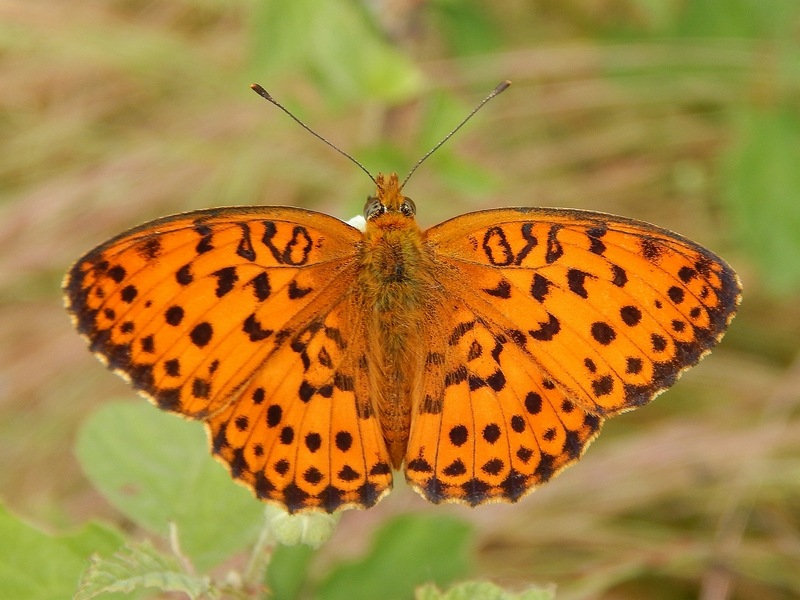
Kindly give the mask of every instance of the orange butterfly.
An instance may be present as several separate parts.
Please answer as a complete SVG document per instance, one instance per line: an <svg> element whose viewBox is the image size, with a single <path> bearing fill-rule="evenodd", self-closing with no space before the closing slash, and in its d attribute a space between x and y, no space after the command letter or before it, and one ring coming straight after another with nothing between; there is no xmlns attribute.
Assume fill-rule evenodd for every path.
<svg viewBox="0 0 800 600"><path fill-rule="evenodd" d="M391 489L393 472L404 464L406 480L429 501L476 505L496 501L514 502L579 459L608 417L646 404L719 342L740 301L740 282L724 260L686 238L643 222L596 212L541 208L504 208L461 215L423 232L416 223L414 206L394 174L376 177L377 191L365 207L366 232L324 214L289 207L237 207L200 210L155 220L118 235L80 258L64 280L66 303L77 328L101 360L162 409L206 422L213 454L228 464L232 477L250 487L260 499L278 504L290 512L371 507Z"/></svg>

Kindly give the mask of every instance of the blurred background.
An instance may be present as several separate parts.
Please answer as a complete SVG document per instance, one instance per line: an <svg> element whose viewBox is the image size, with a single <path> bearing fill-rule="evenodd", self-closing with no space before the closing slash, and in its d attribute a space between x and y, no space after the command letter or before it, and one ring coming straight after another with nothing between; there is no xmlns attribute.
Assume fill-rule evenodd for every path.
<svg viewBox="0 0 800 600"><path fill-rule="evenodd" d="M580 463L518 505L475 509L429 506L403 485L373 510L345 513L335 537L316 558L319 566L362 552L378 524L393 515L412 511L454 516L472 524L472 577L491 579L512 589L555 582L561 598L628 598L779 599L800 597L800 33L800 4L795 0L529 0L340 0L318 1L212 0L0 0L0 501L50 531L65 530L92 518L120 522L120 516L89 483L72 451L81 423L110 397L143 402L87 352L61 305L60 280L74 259L93 246L145 220L184 210L220 205L263 204L303 206L347 219L360 212L373 187L364 174L254 94L248 84L258 81L302 119L375 171L398 171L401 175L499 82L509 78L514 84L423 166L404 190L416 202L423 227L471 210L516 205L588 208L643 219L686 235L725 257L743 278L744 302L722 345L651 406L611 421Z"/></svg>

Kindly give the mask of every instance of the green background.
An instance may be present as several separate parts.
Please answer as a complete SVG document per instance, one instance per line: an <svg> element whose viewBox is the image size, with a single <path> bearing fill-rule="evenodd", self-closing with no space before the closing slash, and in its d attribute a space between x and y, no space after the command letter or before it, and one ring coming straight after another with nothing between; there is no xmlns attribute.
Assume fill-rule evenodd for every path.
<svg viewBox="0 0 800 600"><path fill-rule="evenodd" d="M48 559L36 556L37 532L3 515L1 526L20 535L13 564L3 557L6 576L55 560L76 572L91 549L113 552L120 529L138 539L167 519L207 519L184 548L203 569L220 560L208 543L234 549L255 535L244 525L219 534L214 518L225 520L196 481L177 479L186 495L163 489L150 498L175 498L178 516L157 505L130 507L103 486L114 482L113 466L150 451L191 463L190 443L203 443L199 424L167 437L135 431L125 412L95 413L114 399L126 398L162 418L91 357L61 307L59 281L73 259L108 237L152 217L215 205L264 204L303 206L347 219L360 212L373 185L364 174L255 95L247 86L258 81L309 124L375 171L397 171L402 175L498 82L509 78L514 84L421 168L407 186L424 227L471 210L515 205L577 207L627 215L678 231L726 257L744 281L744 302L722 345L653 405L611 421L580 463L518 505L475 508L429 506L403 485L373 509L345 513L332 539L317 553L296 550L278 557L287 574L300 573L307 586L330 598L349 576L405 597L403 556L417 556L420 581L485 577L517 591L530 584L557 584L558 598L629 598L780 599L800 596L800 28L798 0L553 0L498 2L471 0L320 1L126 0L5 0L0 11L0 502L45 532L70 532L53 543ZM426 541L392 519L407 512L440 523L460 554L436 568L436 553L419 553ZM386 553L363 560L355 575L343 565L378 545ZM287 599L303 586L288 578L277 585ZM252 508L247 494L235 487L243 507L228 509L240 516ZM197 470L216 469L220 486L233 486L220 466L203 464Z"/></svg>

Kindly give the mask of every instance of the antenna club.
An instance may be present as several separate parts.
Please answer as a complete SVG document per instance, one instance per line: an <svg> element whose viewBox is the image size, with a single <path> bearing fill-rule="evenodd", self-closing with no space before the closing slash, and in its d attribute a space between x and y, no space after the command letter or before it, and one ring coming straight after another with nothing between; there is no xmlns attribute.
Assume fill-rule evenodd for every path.
<svg viewBox="0 0 800 600"><path fill-rule="evenodd" d="M260 85L256 83L250 85L250 88L258 94L268 100L273 102L273 99L269 93Z"/></svg>

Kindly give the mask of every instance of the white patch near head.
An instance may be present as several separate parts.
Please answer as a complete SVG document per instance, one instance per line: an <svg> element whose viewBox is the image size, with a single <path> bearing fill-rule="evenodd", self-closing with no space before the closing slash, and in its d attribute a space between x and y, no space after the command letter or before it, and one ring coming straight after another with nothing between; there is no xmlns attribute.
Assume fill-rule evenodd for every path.
<svg viewBox="0 0 800 600"><path fill-rule="evenodd" d="M366 232L366 220L363 215L357 215L345 222L348 224L362 232Z"/></svg>

